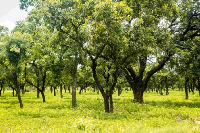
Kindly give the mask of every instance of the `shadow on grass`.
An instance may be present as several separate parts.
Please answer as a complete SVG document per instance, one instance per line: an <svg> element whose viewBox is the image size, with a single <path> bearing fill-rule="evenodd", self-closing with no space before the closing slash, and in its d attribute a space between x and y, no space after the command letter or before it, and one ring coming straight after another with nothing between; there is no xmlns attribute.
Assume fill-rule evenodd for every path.
<svg viewBox="0 0 200 133"><path fill-rule="evenodd" d="M196 101L195 102L193 101L194 102L180 101L182 102L176 101L172 101L166 100L168 101L148 101L144 103L151 105L152 106L162 107L169 108L179 108L183 107L192 108L200 108L200 102Z"/></svg>
<svg viewBox="0 0 200 133"><path fill-rule="evenodd" d="M65 104L60 104L58 105L49 105L43 108L46 109L66 109L70 107Z"/></svg>

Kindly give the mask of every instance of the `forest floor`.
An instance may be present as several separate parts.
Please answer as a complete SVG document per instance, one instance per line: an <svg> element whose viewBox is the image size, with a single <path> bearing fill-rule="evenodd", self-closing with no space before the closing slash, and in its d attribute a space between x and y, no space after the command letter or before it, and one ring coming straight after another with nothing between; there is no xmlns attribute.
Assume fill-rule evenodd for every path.
<svg viewBox="0 0 200 133"><path fill-rule="evenodd" d="M5 133L13 132L14 133L22 133L24 132L29 133L33 132L46 133L46 132L53 133L69 132L104 133L196 133L200 132L200 98L197 91L195 94L189 93L189 100L185 100L185 96L183 91L170 91L171 94L162 96L154 92L146 92L144 95L145 104L131 103L133 96L132 92L126 91L122 92L121 96L114 94L113 98L114 102L114 113L104 113L103 99L101 95L93 92L83 92L81 95L77 93L77 108L71 108L71 95L68 93L63 93L64 96L61 100L59 93L55 97L51 92L45 91L46 98L46 102L42 103L42 98L36 98L36 92L27 92L22 97L24 108L20 109L17 97L12 97L12 92L4 92L0 98L0 132Z"/></svg>

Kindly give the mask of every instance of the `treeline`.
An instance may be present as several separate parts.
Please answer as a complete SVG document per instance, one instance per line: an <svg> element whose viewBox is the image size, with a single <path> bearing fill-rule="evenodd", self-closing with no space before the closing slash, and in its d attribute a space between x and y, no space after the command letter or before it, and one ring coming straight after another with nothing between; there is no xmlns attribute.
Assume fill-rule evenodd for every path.
<svg viewBox="0 0 200 133"><path fill-rule="evenodd" d="M0 41L1 45L0 63L1 75L0 79L2 86L5 82L11 88L16 91L21 108L23 108L20 92L26 86L33 86L37 91L37 97L41 93L44 103L45 101L45 90L48 86L52 91L59 87L61 99L63 95L62 92L71 86L72 102L73 107L77 106L76 97L76 92L77 84L80 88L80 92L90 86L100 92L104 100L105 112L113 112L113 100L112 96L116 89L121 93L123 87L130 87L134 95L134 101L143 103L143 92L156 89L162 95L165 88L167 95L169 92L169 88L185 88L186 98L188 98L188 89L194 92L195 87L200 93L200 58L199 54L200 50L199 46L200 42L199 34L200 28L200 13L198 0L177 1L171 0L167 1L163 0L158 1L141 0L143 1L131 0L121 0L117 1L107 0L69 0L65 1L49 0L44 1L36 0L20 0L21 3L20 8L25 10L32 9L25 21L20 21L16 23L16 27L11 31L1 25L0 29L1 33Z"/></svg>

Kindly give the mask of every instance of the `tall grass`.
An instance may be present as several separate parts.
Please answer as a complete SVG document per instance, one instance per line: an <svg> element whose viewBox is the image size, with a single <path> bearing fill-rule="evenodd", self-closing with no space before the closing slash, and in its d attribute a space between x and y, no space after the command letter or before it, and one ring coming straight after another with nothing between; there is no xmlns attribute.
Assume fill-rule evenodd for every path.
<svg viewBox="0 0 200 133"><path fill-rule="evenodd" d="M132 92L123 92L121 96L114 95L113 99L114 101L114 113L104 113L103 100L101 95L92 92L82 93L81 95L77 94L77 102L78 106L75 108L71 108L71 95L65 92L62 100L59 95L55 97L49 92L45 92L46 96L46 103L42 103L42 98L38 99L36 97L36 92L27 92L22 98L24 105L23 109L19 108L17 97L12 97L12 92L5 92L0 98L0 132L35 132L92 132L99 133L103 132L120 133L166 133L196 133L200 132L200 99L197 94L191 95L190 93L189 100L184 100L184 92L173 91L167 96L161 96L155 93L145 93L144 96L145 104L141 105L141 104L131 102L133 97Z"/></svg>

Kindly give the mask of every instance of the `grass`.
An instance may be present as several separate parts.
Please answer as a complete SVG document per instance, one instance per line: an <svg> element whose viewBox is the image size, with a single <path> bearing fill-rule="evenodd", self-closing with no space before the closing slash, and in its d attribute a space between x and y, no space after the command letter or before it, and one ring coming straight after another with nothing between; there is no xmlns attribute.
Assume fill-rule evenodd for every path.
<svg viewBox="0 0 200 133"><path fill-rule="evenodd" d="M104 113L103 100L101 95L92 92L82 93L81 95L77 94L77 102L78 106L75 108L71 108L71 95L65 92L62 100L59 96L54 97L50 92L45 92L47 102L43 103L41 98L39 99L36 98L36 92L27 92L22 98L24 104L24 108L20 110L17 97L12 97L12 92L6 92L2 94L0 102L0 132L11 132L15 133L22 132L40 132L48 133L60 132L71 132L102 133L109 133L107 132L116 133L187 133L200 133L200 98L197 93L189 95L189 100L185 100L184 92L173 91L167 96L161 96L156 93L145 93L144 96L145 104L132 103L131 101L133 97L132 92L123 92L119 98L116 93L114 96L114 113L109 113L111 114Z"/></svg>

